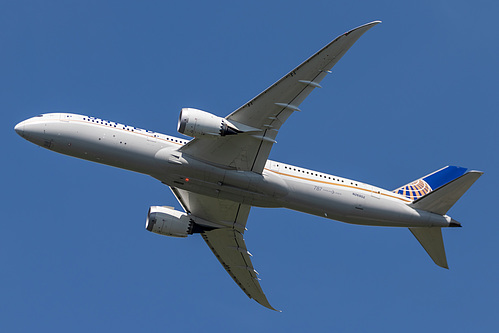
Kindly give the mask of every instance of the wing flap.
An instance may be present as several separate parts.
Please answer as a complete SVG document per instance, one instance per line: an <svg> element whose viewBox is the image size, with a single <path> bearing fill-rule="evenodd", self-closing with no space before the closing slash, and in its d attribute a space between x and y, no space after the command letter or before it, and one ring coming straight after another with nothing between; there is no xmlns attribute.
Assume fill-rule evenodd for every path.
<svg viewBox="0 0 499 333"><path fill-rule="evenodd" d="M242 233L244 233L246 223L250 210L251 206L230 201L206 196L187 191L173 187L169 187L185 211L188 213L201 218L212 223L210 226L218 228L225 227L233 228Z"/></svg>

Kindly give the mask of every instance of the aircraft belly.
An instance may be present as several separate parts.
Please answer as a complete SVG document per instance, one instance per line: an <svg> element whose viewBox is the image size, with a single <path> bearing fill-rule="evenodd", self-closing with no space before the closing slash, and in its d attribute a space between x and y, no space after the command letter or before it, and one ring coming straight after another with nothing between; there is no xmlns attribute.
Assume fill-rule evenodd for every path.
<svg viewBox="0 0 499 333"><path fill-rule="evenodd" d="M279 199L288 193L287 185L280 177L266 173L260 174L250 171L240 171L232 169L223 168L197 160L179 151L165 148L156 153L155 158L156 162L160 167L160 172L151 175L167 185L211 197L228 200L253 206L266 207L282 207L282 203Z"/></svg>

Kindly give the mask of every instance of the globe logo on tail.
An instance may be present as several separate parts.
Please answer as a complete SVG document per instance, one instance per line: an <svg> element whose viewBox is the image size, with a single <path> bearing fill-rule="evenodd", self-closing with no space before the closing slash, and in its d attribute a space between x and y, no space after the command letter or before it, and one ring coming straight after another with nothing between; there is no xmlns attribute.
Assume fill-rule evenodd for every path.
<svg viewBox="0 0 499 333"><path fill-rule="evenodd" d="M394 191L395 193L400 194L404 196L413 201L420 198L428 193L432 191L432 189L428 183L422 179L420 179L399 188Z"/></svg>

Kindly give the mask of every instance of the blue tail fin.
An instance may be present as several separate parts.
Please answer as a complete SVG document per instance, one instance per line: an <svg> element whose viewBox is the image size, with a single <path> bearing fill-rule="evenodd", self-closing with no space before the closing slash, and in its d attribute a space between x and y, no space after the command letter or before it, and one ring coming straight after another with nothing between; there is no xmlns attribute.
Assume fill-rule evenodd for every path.
<svg viewBox="0 0 499 333"><path fill-rule="evenodd" d="M454 166L447 166L421 178L399 188L393 191L394 192L402 195L413 201L418 199L427 194L456 179L460 177L465 174L469 170L466 168Z"/></svg>

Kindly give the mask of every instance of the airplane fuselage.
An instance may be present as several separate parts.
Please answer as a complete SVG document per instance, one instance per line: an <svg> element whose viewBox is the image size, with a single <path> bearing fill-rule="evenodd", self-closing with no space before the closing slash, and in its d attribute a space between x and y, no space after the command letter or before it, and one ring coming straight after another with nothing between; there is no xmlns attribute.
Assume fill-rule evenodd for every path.
<svg viewBox="0 0 499 333"><path fill-rule="evenodd" d="M152 176L167 185L203 195L261 207L283 207L344 222L365 225L411 227L448 227L451 219L448 215L443 216L415 209L408 205L411 201L405 197L394 192L360 182L283 163L268 160L262 174L217 166L194 158L178 150L187 140L154 132L82 115L62 113L53 113L31 118L16 125L16 131L27 140L45 148L64 154Z"/></svg>

